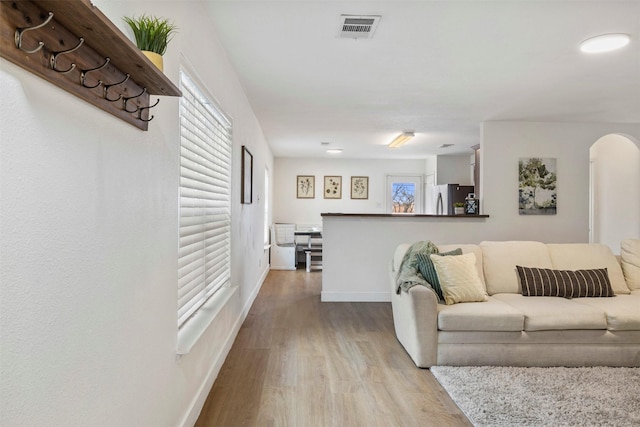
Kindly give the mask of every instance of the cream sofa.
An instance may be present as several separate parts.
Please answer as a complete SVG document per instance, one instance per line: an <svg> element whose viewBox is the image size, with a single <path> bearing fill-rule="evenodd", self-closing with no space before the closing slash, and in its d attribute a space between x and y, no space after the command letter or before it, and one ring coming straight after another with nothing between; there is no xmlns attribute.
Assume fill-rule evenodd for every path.
<svg viewBox="0 0 640 427"><path fill-rule="evenodd" d="M575 366L640 366L640 240L628 240L632 263L625 263L625 245L623 241L622 264L607 246L596 244L545 244L538 242L483 242L478 245L437 245L440 253L460 248L464 253L475 253L477 272L488 294L488 301L445 305L428 286L413 286L407 291L396 292L396 276L404 255L411 244L401 244L396 248L390 270L394 326L398 339L418 367L429 367L435 365ZM615 296L608 298L578 298L540 297L522 296L515 265L564 270L574 270L606 267Z"/></svg>

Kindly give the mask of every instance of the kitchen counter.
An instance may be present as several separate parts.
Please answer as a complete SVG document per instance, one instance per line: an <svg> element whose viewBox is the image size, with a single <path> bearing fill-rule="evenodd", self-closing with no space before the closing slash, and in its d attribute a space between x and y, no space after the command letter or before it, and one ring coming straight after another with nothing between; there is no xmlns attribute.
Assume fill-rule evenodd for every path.
<svg viewBox="0 0 640 427"><path fill-rule="evenodd" d="M321 217L362 217L397 218L468 218L489 218L489 215L483 214L479 214L469 215L465 214L457 215L446 215L424 214L386 214L364 213L321 213Z"/></svg>
<svg viewBox="0 0 640 427"><path fill-rule="evenodd" d="M323 264L321 301L390 301L390 288L388 284L388 266L396 246L401 243L429 240L437 244L478 243L484 240L505 240L513 237L495 231L495 218L491 218L487 215L422 215L400 214L334 213L322 213Z"/></svg>

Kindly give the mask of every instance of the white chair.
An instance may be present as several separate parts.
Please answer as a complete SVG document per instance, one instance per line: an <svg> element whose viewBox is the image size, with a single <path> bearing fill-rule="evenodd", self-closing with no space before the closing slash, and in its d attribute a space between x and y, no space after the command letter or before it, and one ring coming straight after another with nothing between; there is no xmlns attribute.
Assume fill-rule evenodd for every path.
<svg viewBox="0 0 640 427"><path fill-rule="evenodd" d="M307 246L304 249L305 253L306 267L306 271L309 272L313 269L322 269L322 239L321 235L310 235L309 237Z"/></svg>
<svg viewBox="0 0 640 427"><path fill-rule="evenodd" d="M271 230L272 235L271 238L272 242L271 251L271 269L278 270L296 270L296 259L295 228L295 224L281 223L274 223Z"/></svg>

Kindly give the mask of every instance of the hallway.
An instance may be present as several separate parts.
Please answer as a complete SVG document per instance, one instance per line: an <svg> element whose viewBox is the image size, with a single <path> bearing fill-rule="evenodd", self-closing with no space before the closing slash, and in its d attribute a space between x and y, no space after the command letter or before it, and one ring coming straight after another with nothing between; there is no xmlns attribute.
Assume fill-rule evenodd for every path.
<svg viewBox="0 0 640 427"><path fill-rule="evenodd" d="M385 426L466 426L470 424L429 372L414 365L394 336L390 303L320 303L322 273L316 272L271 270L249 313L208 397L196 426Z"/></svg>

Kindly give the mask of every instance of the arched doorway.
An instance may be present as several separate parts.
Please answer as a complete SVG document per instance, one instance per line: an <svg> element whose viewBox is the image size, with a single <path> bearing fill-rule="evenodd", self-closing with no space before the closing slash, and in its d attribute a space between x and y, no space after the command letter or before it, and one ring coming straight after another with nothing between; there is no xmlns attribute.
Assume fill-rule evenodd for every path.
<svg viewBox="0 0 640 427"><path fill-rule="evenodd" d="M595 243L602 243L608 245L615 253L619 253L619 247L620 241L626 238L640 238L640 141L633 140L629 137L617 134L610 134L599 139L590 147L590 220L589 241Z"/></svg>

